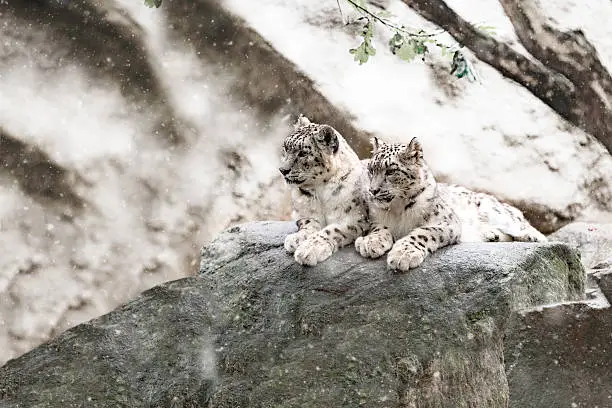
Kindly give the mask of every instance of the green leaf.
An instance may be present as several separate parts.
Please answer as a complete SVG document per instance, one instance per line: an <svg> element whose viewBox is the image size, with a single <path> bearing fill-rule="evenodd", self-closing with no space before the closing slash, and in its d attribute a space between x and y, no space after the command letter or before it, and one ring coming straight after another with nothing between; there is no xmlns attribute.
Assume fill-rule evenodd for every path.
<svg viewBox="0 0 612 408"><path fill-rule="evenodd" d="M439 45L440 50L441 48L441 53L442 57L446 57L448 54L448 52L449 48L443 45Z"/></svg>
<svg viewBox="0 0 612 408"><path fill-rule="evenodd" d="M416 57L417 53L414 46L413 42L409 41L407 42L406 42L397 50L396 55L403 60L409 62L413 60Z"/></svg>
<svg viewBox="0 0 612 408"><path fill-rule="evenodd" d="M162 0L144 0L144 4L148 7L152 8L154 7L158 8L161 6L162 2Z"/></svg>
<svg viewBox="0 0 612 408"><path fill-rule="evenodd" d="M397 34L390 40L390 45L391 51L403 60L409 62L413 60L416 56L424 54L428 52L428 48L426 44L427 39L421 38L416 39L412 38L408 39Z"/></svg>
<svg viewBox="0 0 612 408"><path fill-rule="evenodd" d="M374 32L374 27L371 21L369 19L368 21L365 25L362 32L362 36L364 37L364 40L369 40L373 38Z"/></svg>
<svg viewBox="0 0 612 408"><path fill-rule="evenodd" d="M372 45L370 42L365 42L365 45L367 53L371 56L375 56L376 54L376 50Z"/></svg>
<svg viewBox="0 0 612 408"><path fill-rule="evenodd" d="M367 51L365 47L365 42L363 42L359 47L354 49L350 49L349 52L354 55L354 60L358 62L361 65L367 62L369 58L368 52Z"/></svg>
<svg viewBox="0 0 612 408"><path fill-rule="evenodd" d="M398 32L397 31L394 35L389 41L390 46L400 46L402 45L404 41L404 37Z"/></svg>
<svg viewBox="0 0 612 408"><path fill-rule="evenodd" d="M363 40L359 47L349 50L349 53L353 55L355 61L359 62L360 65L366 63L370 56L376 55L376 50L372 44L372 40L374 33L374 28L371 21L367 20L369 21L365 24L361 34Z"/></svg>
<svg viewBox="0 0 612 408"><path fill-rule="evenodd" d="M413 43L413 46L417 54L424 54L428 52L428 48L425 43L425 39L414 39L410 41Z"/></svg>
<svg viewBox="0 0 612 408"><path fill-rule="evenodd" d="M454 75L459 78L467 77L470 82L480 82L479 76L471 63L465 57L462 52L458 50L454 52L450 75Z"/></svg>
<svg viewBox="0 0 612 408"><path fill-rule="evenodd" d="M398 32L396 32L393 37L389 40L388 44L390 51L394 54L398 53L397 52L401 47L404 43L404 37Z"/></svg>
<svg viewBox="0 0 612 408"><path fill-rule="evenodd" d="M467 72L467 64L465 58L461 52L457 50L453 55L453 59L452 61L450 74L459 77L457 78L462 78Z"/></svg>

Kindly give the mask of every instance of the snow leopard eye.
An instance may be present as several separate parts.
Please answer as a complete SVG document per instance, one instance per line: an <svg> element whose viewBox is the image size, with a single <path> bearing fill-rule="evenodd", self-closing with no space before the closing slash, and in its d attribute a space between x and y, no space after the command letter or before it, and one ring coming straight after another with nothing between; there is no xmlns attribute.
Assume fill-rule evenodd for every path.
<svg viewBox="0 0 612 408"><path fill-rule="evenodd" d="M302 151L300 151L297 156L298 157L304 157L306 156L306 152Z"/></svg>
<svg viewBox="0 0 612 408"><path fill-rule="evenodd" d="M397 172L397 170L395 169L387 169L385 172L385 176L391 176L396 174Z"/></svg>

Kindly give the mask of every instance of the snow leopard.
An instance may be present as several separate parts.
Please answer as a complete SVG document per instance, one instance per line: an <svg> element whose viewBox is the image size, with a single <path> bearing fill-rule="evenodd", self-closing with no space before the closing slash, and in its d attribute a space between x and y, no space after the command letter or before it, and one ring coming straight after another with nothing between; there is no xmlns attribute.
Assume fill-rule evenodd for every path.
<svg viewBox="0 0 612 408"><path fill-rule="evenodd" d="M403 271L418 267L428 255L443 247L461 242L483 242L508 241L545 242L546 237L529 224L520 210L500 201L491 195L472 191L460 186L437 183L423 156L423 150L419 141L414 137L409 144L383 142L377 138L371 140L373 148L372 157L368 164L369 191L367 195L371 225L368 235L355 239L356 250L364 257L377 258L388 252L387 263L391 269Z"/></svg>
<svg viewBox="0 0 612 408"><path fill-rule="evenodd" d="M298 232L288 235L284 242L285 249L294 255L294 260L303 265L312 266L325 260L340 248L353 243L356 238L361 236L366 232L369 225L368 208L366 201L367 173L366 167L339 132L329 125L312 123L304 116L300 116L295 124L291 133L283 141L283 155L279 169L291 191L293 217L296 221Z"/></svg>

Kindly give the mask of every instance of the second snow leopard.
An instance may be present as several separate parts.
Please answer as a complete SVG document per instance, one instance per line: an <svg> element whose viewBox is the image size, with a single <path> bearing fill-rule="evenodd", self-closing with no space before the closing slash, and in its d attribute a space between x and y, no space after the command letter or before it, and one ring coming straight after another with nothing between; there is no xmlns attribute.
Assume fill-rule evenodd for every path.
<svg viewBox="0 0 612 408"><path fill-rule="evenodd" d="M284 139L282 161L279 169L291 189L293 212L293 218L297 220L298 232L288 235L283 246L287 251L294 254L295 261L303 265L314 265L328 258L341 247L353 243L355 239L367 232L368 222L368 209L365 199L365 190L367 183L366 169L356 154L340 134L329 125L311 123L306 117L301 116L295 125L292 133Z"/></svg>
<svg viewBox="0 0 612 408"><path fill-rule="evenodd" d="M387 262L391 268L404 271L419 266L427 255L442 247L460 242L525 241L546 241L546 237L531 226L518 209L499 201L491 195L471 191L463 187L437 183L423 158L422 147L415 137L408 145L397 143L384 143L375 138L371 141L373 145L373 155L368 165L369 180L369 204L371 227L368 236L356 238L355 245L357 251L364 257L377 258L389 251Z"/></svg>

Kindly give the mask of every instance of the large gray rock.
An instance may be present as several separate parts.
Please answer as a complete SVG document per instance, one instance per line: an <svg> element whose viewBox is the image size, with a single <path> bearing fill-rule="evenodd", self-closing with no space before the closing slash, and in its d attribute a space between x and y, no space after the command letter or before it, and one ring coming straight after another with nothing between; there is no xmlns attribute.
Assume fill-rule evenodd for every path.
<svg viewBox="0 0 612 408"><path fill-rule="evenodd" d="M607 297L608 302L612 302L612 224L591 223L577 222L566 226L555 233L550 235L549 239L566 243L577 248L581 256L581 260L587 271L589 286L593 289L601 290L602 294Z"/></svg>
<svg viewBox="0 0 612 408"><path fill-rule="evenodd" d="M505 360L510 392L510 408L593 407L612 407L612 371L610 365L612 361L612 309L594 309L585 304L567 304L531 312L520 317L517 324L513 326L505 342Z"/></svg>
<svg viewBox="0 0 612 408"><path fill-rule="evenodd" d="M167 407L171 406L252 407L507 407L509 390L504 367L504 335L517 311L542 304L582 298L585 274L574 251L562 244L526 244L514 243L457 245L437 252L411 273L397 274L388 270L383 259L375 261L361 259L352 248L346 248L313 269L297 265L281 246L285 236L296 228L289 221L244 224L228 229L202 250L200 276L168 283L144 293L140 298L103 317L77 327L0 368L0 407L94 406Z"/></svg>
<svg viewBox="0 0 612 408"><path fill-rule="evenodd" d="M582 263L589 269L599 265L607 261L612 263L612 224L576 222L564 227L549 236L550 240L564 242L576 247L580 251Z"/></svg>
<svg viewBox="0 0 612 408"><path fill-rule="evenodd" d="M612 359L612 310L609 305L612 300L612 224L572 223L551 235L550 239L566 242L579 250L588 275L589 298L587 304L575 304L553 305L526 313L519 318L506 339L506 366L510 390L510 407L522 408L577 407L612 407L612 371L609 366Z"/></svg>
<svg viewBox="0 0 612 408"><path fill-rule="evenodd" d="M225 315L233 316L219 333L219 384L211 404L216 407L275 406L282 407L313 406L327 407L353 406L391 407L505 407L508 402L508 390L504 368L503 329L516 311L539 304L579 299L583 293L584 272L574 251L562 244L481 244L452 246L432 256L419 268L403 275L388 271L384 259L366 262L349 247L313 269L298 265L282 249L283 238L295 228L290 222L239 225L224 233L202 251L201 276L209 282L217 304L223 305Z"/></svg>
<svg viewBox="0 0 612 408"><path fill-rule="evenodd" d="M186 278L150 289L135 300L106 315L75 327L20 357L10 361L0 369L0 408L38 408L55 407L61 408L84 407L183 407L189 401L206 401L211 394L215 380L215 362L214 339L209 331L212 326L209 314L208 294L203 281L196 278Z"/></svg>

